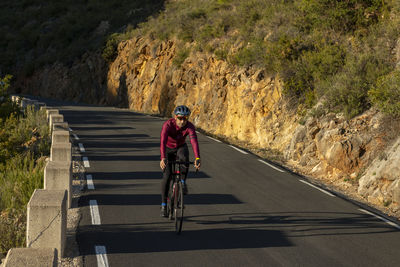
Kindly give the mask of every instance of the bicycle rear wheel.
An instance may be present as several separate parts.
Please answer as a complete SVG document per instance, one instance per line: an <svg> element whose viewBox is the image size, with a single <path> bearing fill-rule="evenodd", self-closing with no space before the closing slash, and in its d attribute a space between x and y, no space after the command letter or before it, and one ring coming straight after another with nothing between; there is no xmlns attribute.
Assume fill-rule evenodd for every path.
<svg viewBox="0 0 400 267"><path fill-rule="evenodd" d="M182 229L183 221L184 207L183 194L182 185L179 181L177 184L177 191L175 203L174 207L175 207L174 211L175 221L175 229L177 234L180 234Z"/></svg>

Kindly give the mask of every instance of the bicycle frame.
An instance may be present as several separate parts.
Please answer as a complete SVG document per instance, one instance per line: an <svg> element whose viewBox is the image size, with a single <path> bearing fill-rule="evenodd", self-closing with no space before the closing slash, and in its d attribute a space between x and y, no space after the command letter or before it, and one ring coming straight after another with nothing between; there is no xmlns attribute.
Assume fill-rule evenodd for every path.
<svg viewBox="0 0 400 267"><path fill-rule="evenodd" d="M187 164L193 164L193 162L186 162L172 161L167 164L171 164L171 177L169 193L168 194L167 209L169 217L171 220L175 219L175 229L177 234L180 234L181 230L182 230L184 205L183 200L183 194L182 183L180 179L180 173L179 169L180 165Z"/></svg>

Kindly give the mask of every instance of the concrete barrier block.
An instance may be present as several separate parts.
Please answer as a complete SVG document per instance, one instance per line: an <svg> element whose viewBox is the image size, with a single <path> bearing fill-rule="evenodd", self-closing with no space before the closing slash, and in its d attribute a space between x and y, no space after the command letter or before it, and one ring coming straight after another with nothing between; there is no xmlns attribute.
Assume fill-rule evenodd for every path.
<svg viewBox="0 0 400 267"><path fill-rule="evenodd" d="M57 109L51 109L47 108L46 110L47 118L48 122L50 119L50 115L53 114L59 114L59 110Z"/></svg>
<svg viewBox="0 0 400 267"><path fill-rule="evenodd" d="M71 161L72 157L71 158L72 152L72 148L71 143L60 143L56 144L52 144L51 148L50 161Z"/></svg>
<svg viewBox="0 0 400 267"><path fill-rule="evenodd" d="M71 207L72 196L71 192L72 186L72 166L71 161L48 161L45 168L44 173L44 189L53 190L67 190L67 208Z"/></svg>
<svg viewBox="0 0 400 267"><path fill-rule="evenodd" d="M53 125L53 129L51 130L56 131L69 131L69 127L67 122L56 122L51 125Z"/></svg>
<svg viewBox="0 0 400 267"><path fill-rule="evenodd" d="M56 131L53 131L52 136L52 144L63 143L68 143L70 140L70 135L69 131L65 130L60 130Z"/></svg>
<svg viewBox="0 0 400 267"><path fill-rule="evenodd" d="M65 190L53 190L35 189L27 206L27 247L32 248L56 248L58 257L61 258L64 256L64 251L66 240L67 214L66 202L67 200L67 195Z"/></svg>
<svg viewBox="0 0 400 267"><path fill-rule="evenodd" d="M64 122L64 118L63 115L59 114L51 114L49 120L49 125L51 130L53 126L52 125L57 122Z"/></svg>
<svg viewBox="0 0 400 267"><path fill-rule="evenodd" d="M48 267L56 267L58 263L57 250L54 248L13 248L8 251L8 253L4 263L4 267L35 267L39 266Z"/></svg>

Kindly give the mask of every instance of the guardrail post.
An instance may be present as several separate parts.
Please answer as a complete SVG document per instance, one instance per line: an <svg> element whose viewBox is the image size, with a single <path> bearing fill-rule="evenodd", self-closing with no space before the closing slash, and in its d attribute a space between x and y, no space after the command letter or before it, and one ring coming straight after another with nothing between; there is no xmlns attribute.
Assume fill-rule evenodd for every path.
<svg viewBox="0 0 400 267"><path fill-rule="evenodd" d="M71 190L72 186L72 166L71 161L48 161L45 168L44 173L44 189L53 190L67 190L67 208L71 208L72 198Z"/></svg>
<svg viewBox="0 0 400 267"><path fill-rule="evenodd" d="M61 258L64 256L64 251L66 239L67 215L66 201L67 195L66 190L52 190L36 189L27 205L27 247L34 248L56 248L58 257Z"/></svg>
<svg viewBox="0 0 400 267"><path fill-rule="evenodd" d="M71 161L72 155L71 156L72 148L71 143L59 143L57 144L52 144L51 148L50 161Z"/></svg>
<svg viewBox="0 0 400 267"><path fill-rule="evenodd" d="M64 116L60 114L51 114L49 120L50 128L51 130L53 126L52 125L57 122L64 122Z"/></svg>
<svg viewBox="0 0 400 267"><path fill-rule="evenodd" d="M53 127L52 131L58 131L62 130L69 131L69 127L67 122L55 122L54 124L53 122Z"/></svg>
<svg viewBox="0 0 400 267"><path fill-rule="evenodd" d="M58 263L57 250L54 248L13 248L8 251L4 264L4 267L17 267L21 266L26 267L35 267L39 266L44 267L56 267Z"/></svg>
<svg viewBox="0 0 400 267"><path fill-rule="evenodd" d="M57 131L53 131L52 136L52 144L67 143L70 141L70 135L69 131L63 130L59 130Z"/></svg>
<svg viewBox="0 0 400 267"><path fill-rule="evenodd" d="M50 115L53 114L59 114L59 110L57 109L50 109L46 108L47 120L50 121Z"/></svg>

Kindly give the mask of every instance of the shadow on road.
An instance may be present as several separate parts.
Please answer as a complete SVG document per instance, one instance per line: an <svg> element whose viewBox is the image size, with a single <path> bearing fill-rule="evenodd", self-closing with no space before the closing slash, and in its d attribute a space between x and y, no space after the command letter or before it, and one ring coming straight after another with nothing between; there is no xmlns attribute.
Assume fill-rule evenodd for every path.
<svg viewBox="0 0 400 267"><path fill-rule="evenodd" d="M85 147L88 148L93 148L97 149L108 148L106 149L113 148L117 149L122 148L132 148L144 150L152 150L152 148L161 146L159 142L139 142L136 140L128 139L130 140L125 140L125 142L122 141L124 140L117 139L113 139L115 140L99 141L88 141L90 140L85 141ZM139 150L134 150L137 151Z"/></svg>
<svg viewBox="0 0 400 267"><path fill-rule="evenodd" d="M92 134L92 135L85 134L81 134L78 136L82 139L120 139L143 138L149 138L150 136L146 134L121 134L117 135L115 134L105 135L101 135L97 134L97 135ZM127 127L129 129L133 129L135 128L131 128ZM156 139L159 140L159 138ZM116 128L111 128L114 129Z"/></svg>
<svg viewBox="0 0 400 267"><path fill-rule="evenodd" d="M73 129L74 130L82 131L83 130L99 131L106 130L127 130L136 129L133 127L117 126L113 127L95 126L90 126L80 127L74 126Z"/></svg>
<svg viewBox="0 0 400 267"><path fill-rule="evenodd" d="M160 171L139 171L137 172L88 172L88 174L92 174L93 178L97 180L108 180L112 181L119 180L134 180L145 179L143 180L152 179L161 180L162 178L162 172ZM191 179L196 179L211 178L209 175L204 172L200 171L196 173L192 171L189 171L188 175L188 179L193 180Z"/></svg>
<svg viewBox="0 0 400 267"><path fill-rule="evenodd" d="M89 200L96 199L99 205L124 205L122 206L131 205L159 205L161 200L161 194L99 194L93 193L80 197L79 202L79 206L85 206L89 205ZM242 202L234 196L229 194L191 194L185 197L185 203L189 205L203 205L226 204L242 204Z"/></svg>
<svg viewBox="0 0 400 267"><path fill-rule="evenodd" d="M203 225L234 225L252 227L268 226L270 228L287 228L288 237L305 237L331 235L346 235L363 234L382 233L399 232L390 225L384 224L378 219L367 214L336 212L304 212L298 211L296 212L268 213L257 214L253 213L225 214L194 216L185 217L185 221Z"/></svg>
<svg viewBox="0 0 400 267"><path fill-rule="evenodd" d="M85 228L81 228L78 239L90 240L93 244L92 246L107 243L107 254L126 253L144 253L159 252L182 251L198 250L221 249L236 249L253 248L282 247L293 246L281 231L274 230L254 229L210 229L192 230L184 231L179 237L172 231L164 231L160 230L148 231L143 231L130 227L114 225L109 225L96 228L89 226ZM87 251L82 254L95 254L95 251Z"/></svg>
<svg viewBox="0 0 400 267"><path fill-rule="evenodd" d="M128 155L130 156L119 155L111 156L113 155L96 156L96 154L100 154L99 153L95 153L95 155L91 155L88 152L87 155L91 161L154 161L159 162L160 160L160 156L158 155Z"/></svg>

